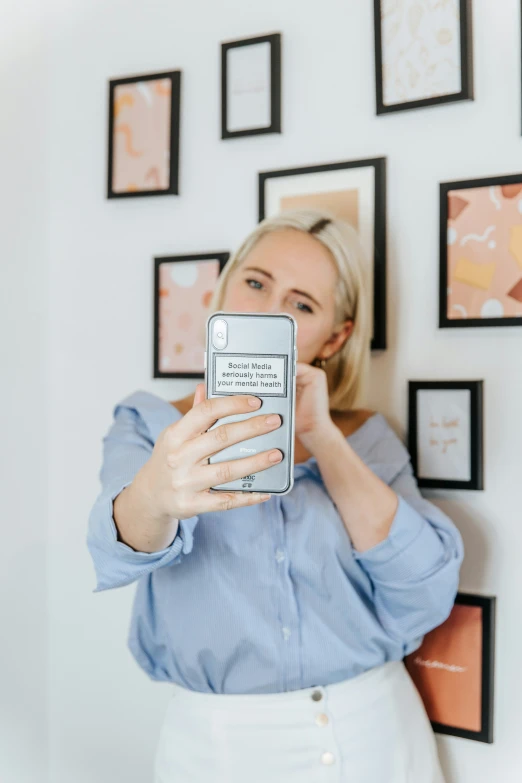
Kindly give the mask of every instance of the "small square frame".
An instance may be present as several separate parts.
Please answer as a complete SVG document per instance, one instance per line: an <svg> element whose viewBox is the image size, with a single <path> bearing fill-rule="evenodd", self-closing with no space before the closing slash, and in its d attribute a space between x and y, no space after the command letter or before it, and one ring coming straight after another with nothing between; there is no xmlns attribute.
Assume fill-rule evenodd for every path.
<svg viewBox="0 0 522 783"><path fill-rule="evenodd" d="M484 490L483 441L483 380L467 380L445 381L436 381L409 381L408 388L408 430L407 441L413 470L420 488L479 490ZM470 390L470 468L471 476L470 481L434 478L418 477L417 418L417 394L419 390L462 390Z"/></svg>
<svg viewBox="0 0 522 783"><path fill-rule="evenodd" d="M227 139L271 133L281 133L281 33L275 33L244 39L221 43L221 139ZM233 48L255 45L262 43L270 43L270 72L271 110L270 114L271 122L269 126L257 128L250 128L242 130L228 131L227 124L228 101L227 94L228 76L227 57L228 51Z"/></svg>

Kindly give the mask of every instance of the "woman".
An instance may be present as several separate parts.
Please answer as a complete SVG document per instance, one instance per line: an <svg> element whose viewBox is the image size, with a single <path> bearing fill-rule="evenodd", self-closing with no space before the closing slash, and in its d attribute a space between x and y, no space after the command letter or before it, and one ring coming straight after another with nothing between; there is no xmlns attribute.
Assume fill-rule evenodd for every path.
<svg viewBox="0 0 522 783"><path fill-rule="evenodd" d="M286 212L259 225L225 267L209 310L291 313L296 319L298 348L294 487L287 496L210 492L208 488L223 481L223 465L208 465L208 457L228 443L242 441L278 426L259 413L206 432L218 418L259 408L260 400L244 394L206 401L202 383L194 394L170 404L147 392L136 392L115 407L113 426L104 440L103 490L91 513L88 540L97 575L97 592L139 580L128 646L150 678L170 682L173 690L157 749L155 783L310 783L321 780L366 783L442 783L433 734L422 704L401 660L418 647L424 634L444 621L453 606L463 552L461 539L450 519L419 495L407 450L381 414L354 407L363 390L369 355L370 325L367 273L354 230L342 221L315 211ZM269 468L269 452L225 463L231 479Z"/></svg>

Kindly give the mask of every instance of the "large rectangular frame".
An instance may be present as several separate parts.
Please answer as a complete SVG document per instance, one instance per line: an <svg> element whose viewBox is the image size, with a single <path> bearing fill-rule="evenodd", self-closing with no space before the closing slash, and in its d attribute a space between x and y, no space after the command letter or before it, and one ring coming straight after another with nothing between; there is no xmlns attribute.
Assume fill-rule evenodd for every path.
<svg viewBox="0 0 522 783"><path fill-rule="evenodd" d="M371 350L386 350L386 192L386 157L371 158L288 169L260 172L258 176L258 221L264 220L266 208L265 184L270 178L312 174L324 172L373 166L375 170L374 213L374 231L373 244L374 248L373 269L373 338L371 342Z"/></svg>
<svg viewBox="0 0 522 783"><path fill-rule="evenodd" d="M452 190L473 189L495 186L499 186L522 183L522 173L517 174L458 181L440 183L439 234L439 328L499 327L522 326L522 318L514 316L505 317L471 318L465 318L451 319L447 317L447 293L449 284L448 275L448 263L447 242L449 213L448 208L448 195Z"/></svg>
<svg viewBox="0 0 522 783"><path fill-rule="evenodd" d="M181 70L138 75L115 79L109 81L108 130L107 194L108 199L171 195L179 195L179 166L180 132L181 80ZM113 191L112 185L114 154L114 96L115 88L120 85L162 79L171 79L170 144L169 157L169 188L161 190L144 190L130 191L121 193Z"/></svg>
<svg viewBox="0 0 522 783"><path fill-rule="evenodd" d="M384 104L382 40L381 21L382 17L381 8L381 0L374 0L374 29L375 51L376 103L376 114L380 115L405 110L420 108L465 100L473 100L474 96L473 77L472 11L471 0L460 0L460 45L461 91L457 93L416 100L388 106Z"/></svg>

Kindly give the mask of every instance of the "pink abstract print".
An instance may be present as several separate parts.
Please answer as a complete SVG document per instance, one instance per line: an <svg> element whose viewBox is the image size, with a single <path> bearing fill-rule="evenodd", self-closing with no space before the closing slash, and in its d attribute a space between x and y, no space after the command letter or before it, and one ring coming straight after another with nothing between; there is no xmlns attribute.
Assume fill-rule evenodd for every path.
<svg viewBox="0 0 522 783"><path fill-rule="evenodd" d="M448 268L447 318L451 319L494 318L522 317L522 182L513 184L453 190L448 193L447 260Z"/></svg>
<svg viewBox="0 0 522 783"><path fill-rule="evenodd" d="M220 265L217 260L172 262L161 264L159 272L159 368L162 373L181 372L203 372L203 362L205 347L205 324L209 314L208 307L219 275Z"/></svg>
<svg viewBox="0 0 522 783"><path fill-rule="evenodd" d="M114 124L113 140L114 156L112 179L112 190L117 193L139 191L166 190L169 186L172 83L169 78L138 81L133 83L117 85L114 90L113 114Z"/></svg>

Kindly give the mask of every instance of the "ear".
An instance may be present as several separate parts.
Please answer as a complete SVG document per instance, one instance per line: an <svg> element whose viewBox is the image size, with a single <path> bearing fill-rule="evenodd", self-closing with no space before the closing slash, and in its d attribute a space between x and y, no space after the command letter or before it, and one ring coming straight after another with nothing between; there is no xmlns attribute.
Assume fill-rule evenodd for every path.
<svg viewBox="0 0 522 783"><path fill-rule="evenodd" d="M330 337L324 344L322 349L318 354L318 358L328 359L329 358L339 351L352 334L354 326L354 322L351 318L342 323L340 326L335 328L334 331Z"/></svg>

